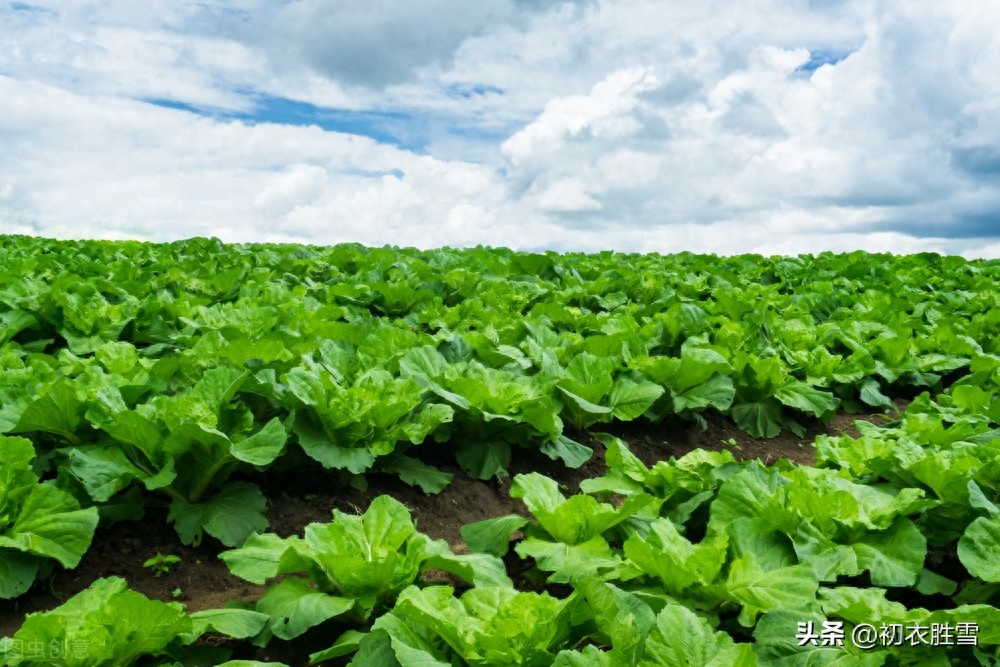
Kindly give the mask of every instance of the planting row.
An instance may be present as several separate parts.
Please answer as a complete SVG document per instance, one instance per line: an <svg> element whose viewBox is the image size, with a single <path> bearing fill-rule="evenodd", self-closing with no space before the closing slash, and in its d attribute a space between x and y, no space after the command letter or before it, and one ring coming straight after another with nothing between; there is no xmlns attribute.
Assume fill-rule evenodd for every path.
<svg viewBox="0 0 1000 667"><path fill-rule="evenodd" d="M427 251L258 245L233 247L202 239L168 245L55 241L3 236L0 249L0 433L29 438L33 454L15 437L2 455L33 484L52 481L17 502L57 507L82 535L94 527L96 506L103 522L139 518L146 502L169 502L169 518L186 544L198 543L206 533L229 547L266 528L263 494L244 477L262 470L324 466L357 486L367 471L390 472L430 493L442 489L450 477L429 463L450 459L481 480L506 475L513 447L534 447L575 467L593 453L567 433L613 421L699 419L706 409L725 413L755 437L772 437L785 427L801 434L803 420L829 417L834 410L889 406L891 397L949 384L998 351L997 264L928 255L903 258L859 254L793 258L527 254L488 249ZM0 595L16 595L32 577L24 563ZM44 554L72 567L82 543Z"/></svg>
<svg viewBox="0 0 1000 667"><path fill-rule="evenodd" d="M736 461L729 452L698 451L647 467L618 439L605 436L607 475L582 482L580 493L566 497L555 481L536 473L515 476L510 494L523 500L531 515L498 517L465 526L462 533L471 553L459 554L418 532L404 506L386 496L378 497L361 517L335 512L332 522L309 524L303 535L284 538L263 531L220 555L235 575L270 587L257 602L187 615L179 604L150 601L125 589L122 580L102 580L54 611L29 616L20 631L0 644L8 664L44 664L27 651L60 650L65 665L131 664L141 656L155 656L158 664L219 664L231 656L212 643L194 641L209 631L250 642L236 652L252 656L250 647L294 640L321 627L331 646L312 655L313 662L350 659L352 665L669 665L996 664L1000 655L1000 575L995 556L1000 550L999 358L983 357L970 376L935 399L921 394L893 424L860 426L861 437L821 437L817 442L818 467ZM512 581L506 568L517 560L530 567ZM84 509L75 519L90 520Z"/></svg>

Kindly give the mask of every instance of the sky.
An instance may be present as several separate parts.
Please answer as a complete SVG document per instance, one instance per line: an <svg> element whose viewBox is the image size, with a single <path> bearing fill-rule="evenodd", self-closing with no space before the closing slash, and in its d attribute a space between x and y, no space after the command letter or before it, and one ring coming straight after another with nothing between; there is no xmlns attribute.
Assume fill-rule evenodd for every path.
<svg viewBox="0 0 1000 667"><path fill-rule="evenodd" d="M1000 257L1000 2L990 0L912 1L758 0L751 2L636 0L235 0L231 2L172 0L85 0L0 2L0 232L64 238L167 240L213 235L229 242L357 243L422 247L492 245L528 250L795 254L857 250Z"/></svg>

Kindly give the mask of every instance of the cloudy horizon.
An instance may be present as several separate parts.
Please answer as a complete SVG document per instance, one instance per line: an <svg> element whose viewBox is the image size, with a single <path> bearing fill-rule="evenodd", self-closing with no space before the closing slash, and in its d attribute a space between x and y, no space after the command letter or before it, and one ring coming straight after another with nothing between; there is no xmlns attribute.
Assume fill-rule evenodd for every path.
<svg viewBox="0 0 1000 667"><path fill-rule="evenodd" d="M952 3L774 0L753 3L666 3L655 0L482 0L472 4L437 0L165 2L0 2L0 233L160 241L207 235L230 241L388 244L419 247L489 245L528 249L788 254L859 250L1000 257L1000 44L1000 4L977 0Z"/></svg>

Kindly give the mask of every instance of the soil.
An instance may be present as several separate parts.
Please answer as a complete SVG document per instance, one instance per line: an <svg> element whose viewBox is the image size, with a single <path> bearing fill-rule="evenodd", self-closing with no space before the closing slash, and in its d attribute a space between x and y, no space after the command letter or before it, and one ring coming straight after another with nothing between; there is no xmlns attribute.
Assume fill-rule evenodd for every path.
<svg viewBox="0 0 1000 667"><path fill-rule="evenodd" d="M224 548L209 537L199 547L183 546L162 510L153 510L141 522L123 522L98 530L91 546L78 567L69 571L59 570L13 601L0 601L0 636L11 636L20 626L26 614L54 608L101 577L120 576L134 589L153 599L181 602L189 612L224 606L228 600L254 601L266 590L233 576L217 556ZM330 521L332 509L359 514L380 494L390 494L409 508L419 530L433 538L446 540L457 554L467 550L459 532L463 524L513 513L527 514L524 504L509 496L510 478L482 481L469 478L458 467L437 466L455 475L450 485L438 495L427 495L387 474L367 474L368 489L362 492L341 484L336 476L321 472L307 475L267 474L259 481L269 501L268 517L272 531L282 536L301 533L308 523ZM836 414L829 423L813 421L802 438L786 432L771 440L756 440L741 430L728 418L718 414L706 414L707 428L679 420L656 425L638 422L606 425L604 430L626 441L632 451L648 466L699 448L714 450L730 449L738 460L758 459L769 465L784 457L801 466L814 464L813 440L819 435L858 435L853 425L858 418L883 423L888 417L882 413L867 415ZM511 475L537 471L558 481L569 494L577 491L580 480L604 475L603 446L587 431L567 435L594 448L596 454L579 469L570 469L535 450L515 450L510 467ZM306 664L308 652L329 646L334 637L319 638L316 646L296 642L297 652L275 640L269 648L244 657L285 661L289 664ZM179 556L181 560L159 576L142 563L158 554ZM896 410L904 410L906 401L896 401Z"/></svg>

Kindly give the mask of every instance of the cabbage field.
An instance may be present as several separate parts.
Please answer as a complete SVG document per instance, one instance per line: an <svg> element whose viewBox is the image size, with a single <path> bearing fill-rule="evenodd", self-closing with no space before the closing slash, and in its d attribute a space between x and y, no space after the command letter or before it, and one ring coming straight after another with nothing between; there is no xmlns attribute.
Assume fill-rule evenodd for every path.
<svg viewBox="0 0 1000 667"><path fill-rule="evenodd" d="M575 667L682 665L998 665L1000 654L1000 263L934 255L840 254L788 257L522 252L487 248L430 250L222 243L212 238L170 243L63 241L0 235L0 637L0 663L12 665L509 665Z"/></svg>

